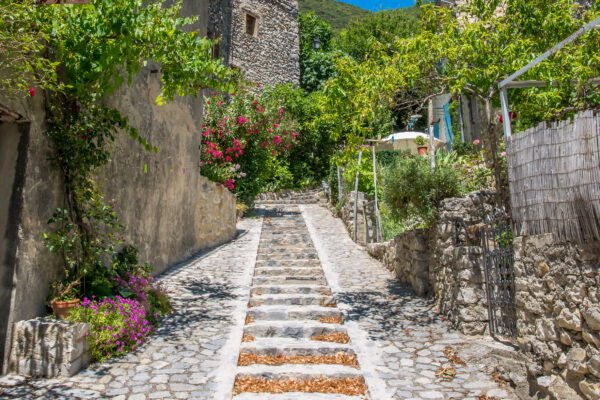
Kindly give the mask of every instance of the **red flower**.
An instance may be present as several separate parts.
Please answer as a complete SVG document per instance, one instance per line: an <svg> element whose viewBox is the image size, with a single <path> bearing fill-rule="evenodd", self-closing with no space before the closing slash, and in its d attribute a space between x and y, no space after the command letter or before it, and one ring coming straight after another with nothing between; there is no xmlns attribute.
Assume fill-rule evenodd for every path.
<svg viewBox="0 0 600 400"><path fill-rule="evenodd" d="M29 93L31 97L35 96L35 92L34 88L29 88Z"/></svg>

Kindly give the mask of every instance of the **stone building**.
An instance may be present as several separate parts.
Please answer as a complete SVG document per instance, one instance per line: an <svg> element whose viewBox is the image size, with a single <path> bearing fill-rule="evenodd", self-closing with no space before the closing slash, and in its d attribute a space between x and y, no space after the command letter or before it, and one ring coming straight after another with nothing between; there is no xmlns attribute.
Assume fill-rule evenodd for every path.
<svg viewBox="0 0 600 400"><path fill-rule="evenodd" d="M211 0L207 35L212 38L219 38L220 42L213 50L213 56L223 58L229 66L240 69L249 80L267 86L272 86L284 83L300 83L299 53L298 0Z"/></svg>

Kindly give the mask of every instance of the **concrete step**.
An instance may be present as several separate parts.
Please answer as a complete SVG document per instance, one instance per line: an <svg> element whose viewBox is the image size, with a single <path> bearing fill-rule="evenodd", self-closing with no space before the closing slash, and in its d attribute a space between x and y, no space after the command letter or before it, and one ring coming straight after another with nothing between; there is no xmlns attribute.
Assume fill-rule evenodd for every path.
<svg viewBox="0 0 600 400"><path fill-rule="evenodd" d="M255 269L255 276L295 276L299 275L304 276L322 276L323 272L322 268L308 267L260 267Z"/></svg>
<svg viewBox="0 0 600 400"><path fill-rule="evenodd" d="M355 378L362 376L360 370L356 368L344 365L332 364L325 364L297 365L293 364L277 365L267 365L256 364L248 366L238 366L238 370L237 377L243 378L247 377L251 377L270 380L285 380L289 379L298 380L308 380L316 378L324 377L336 379Z"/></svg>
<svg viewBox="0 0 600 400"><path fill-rule="evenodd" d="M257 321L277 321L300 320L308 320L317 321L322 318L327 317L332 318L330 317L342 318L342 313L338 308L330 307L325 307L318 305L302 306L262 305L248 309L247 315Z"/></svg>
<svg viewBox="0 0 600 400"><path fill-rule="evenodd" d="M292 356L296 355L301 356L311 356L334 355L340 353L355 354L349 344L344 344L303 340L287 338L261 338L251 342L242 343L240 351L247 353L261 355L270 355L274 356L281 355Z"/></svg>
<svg viewBox="0 0 600 400"><path fill-rule="evenodd" d="M271 337L300 338L309 339L314 336L319 335L326 335L338 332L346 333L346 329L343 325L335 324L326 324L313 321L258 321L244 326L244 333L259 338Z"/></svg>
<svg viewBox="0 0 600 400"><path fill-rule="evenodd" d="M291 285L328 285L324 276L314 276L306 275L308 276L301 275L292 277L288 276L255 276L253 279L253 286L268 286Z"/></svg>
<svg viewBox="0 0 600 400"><path fill-rule="evenodd" d="M338 394L312 393L305 393L293 392L291 393L274 394L264 393L244 393L234 396L232 400L363 400L368 398L365 396L349 396Z"/></svg>
<svg viewBox="0 0 600 400"><path fill-rule="evenodd" d="M331 293L331 289L325 285L284 285L280 286L256 286L251 289L251 295L255 296L267 294L320 294Z"/></svg>
<svg viewBox="0 0 600 400"><path fill-rule="evenodd" d="M249 307L255 307L265 305L317 305L326 306L330 304L335 304L335 299L331 296L308 294L268 294L250 298L249 303Z"/></svg>
<svg viewBox="0 0 600 400"><path fill-rule="evenodd" d="M255 201L255 206L266 205L286 205L309 204L314 204L318 203L321 199L316 199L312 199L290 200L289 199L283 200L263 200Z"/></svg>

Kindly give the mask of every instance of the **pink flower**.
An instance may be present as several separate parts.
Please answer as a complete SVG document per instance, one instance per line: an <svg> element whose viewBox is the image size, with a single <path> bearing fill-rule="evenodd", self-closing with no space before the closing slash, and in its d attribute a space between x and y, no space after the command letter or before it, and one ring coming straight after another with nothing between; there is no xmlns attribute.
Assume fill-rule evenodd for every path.
<svg viewBox="0 0 600 400"><path fill-rule="evenodd" d="M225 160L227 161L225 162L231 162L232 160L233 159L229 156L226 156Z"/></svg>
<svg viewBox="0 0 600 400"><path fill-rule="evenodd" d="M281 140L280 136L275 136L273 139L273 143L276 145L278 145L281 141Z"/></svg>
<svg viewBox="0 0 600 400"><path fill-rule="evenodd" d="M261 144L262 147L267 147L267 143L263 141Z"/></svg>
<svg viewBox="0 0 600 400"><path fill-rule="evenodd" d="M31 97L35 96L35 92L34 88L30 87L32 88L29 88L29 93Z"/></svg>
<svg viewBox="0 0 600 400"><path fill-rule="evenodd" d="M473 141L474 146L475 145L479 145L480 144L480 140L476 139L478 140Z"/></svg>
<svg viewBox="0 0 600 400"><path fill-rule="evenodd" d="M247 121L245 117L242 116L238 118L238 123L241 124L245 123Z"/></svg>
<svg viewBox="0 0 600 400"><path fill-rule="evenodd" d="M207 100L206 103L209 104L210 104L210 100Z"/></svg>
<svg viewBox="0 0 600 400"><path fill-rule="evenodd" d="M279 114L282 115L284 114L284 111L282 107L279 111Z"/></svg>
<svg viewBox="0 0 600 400"><path fill-rule="evenodd" d="M218 103L219 106L221 106L225 103L221 101L221 102Z"/></svg>
<svg viewBox="0 0 600 400"><path fill-rule="evenodd" d="M506 157L507 153L506 152L502 152L501 155L502 157Z"/></svg>

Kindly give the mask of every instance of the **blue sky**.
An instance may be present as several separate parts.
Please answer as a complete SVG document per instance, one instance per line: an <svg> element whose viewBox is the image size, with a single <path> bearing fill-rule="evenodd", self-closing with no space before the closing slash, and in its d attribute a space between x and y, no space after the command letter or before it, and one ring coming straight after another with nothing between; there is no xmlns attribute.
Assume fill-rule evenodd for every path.
<svg viewBox="0 0 600 400"><path fill-rule="evenodd" d="M383 9L397 8L404 7L412 6L414 4L414 0L340 0L340 1L354 5L366 9L373 11L379 11Z"/></svg>

